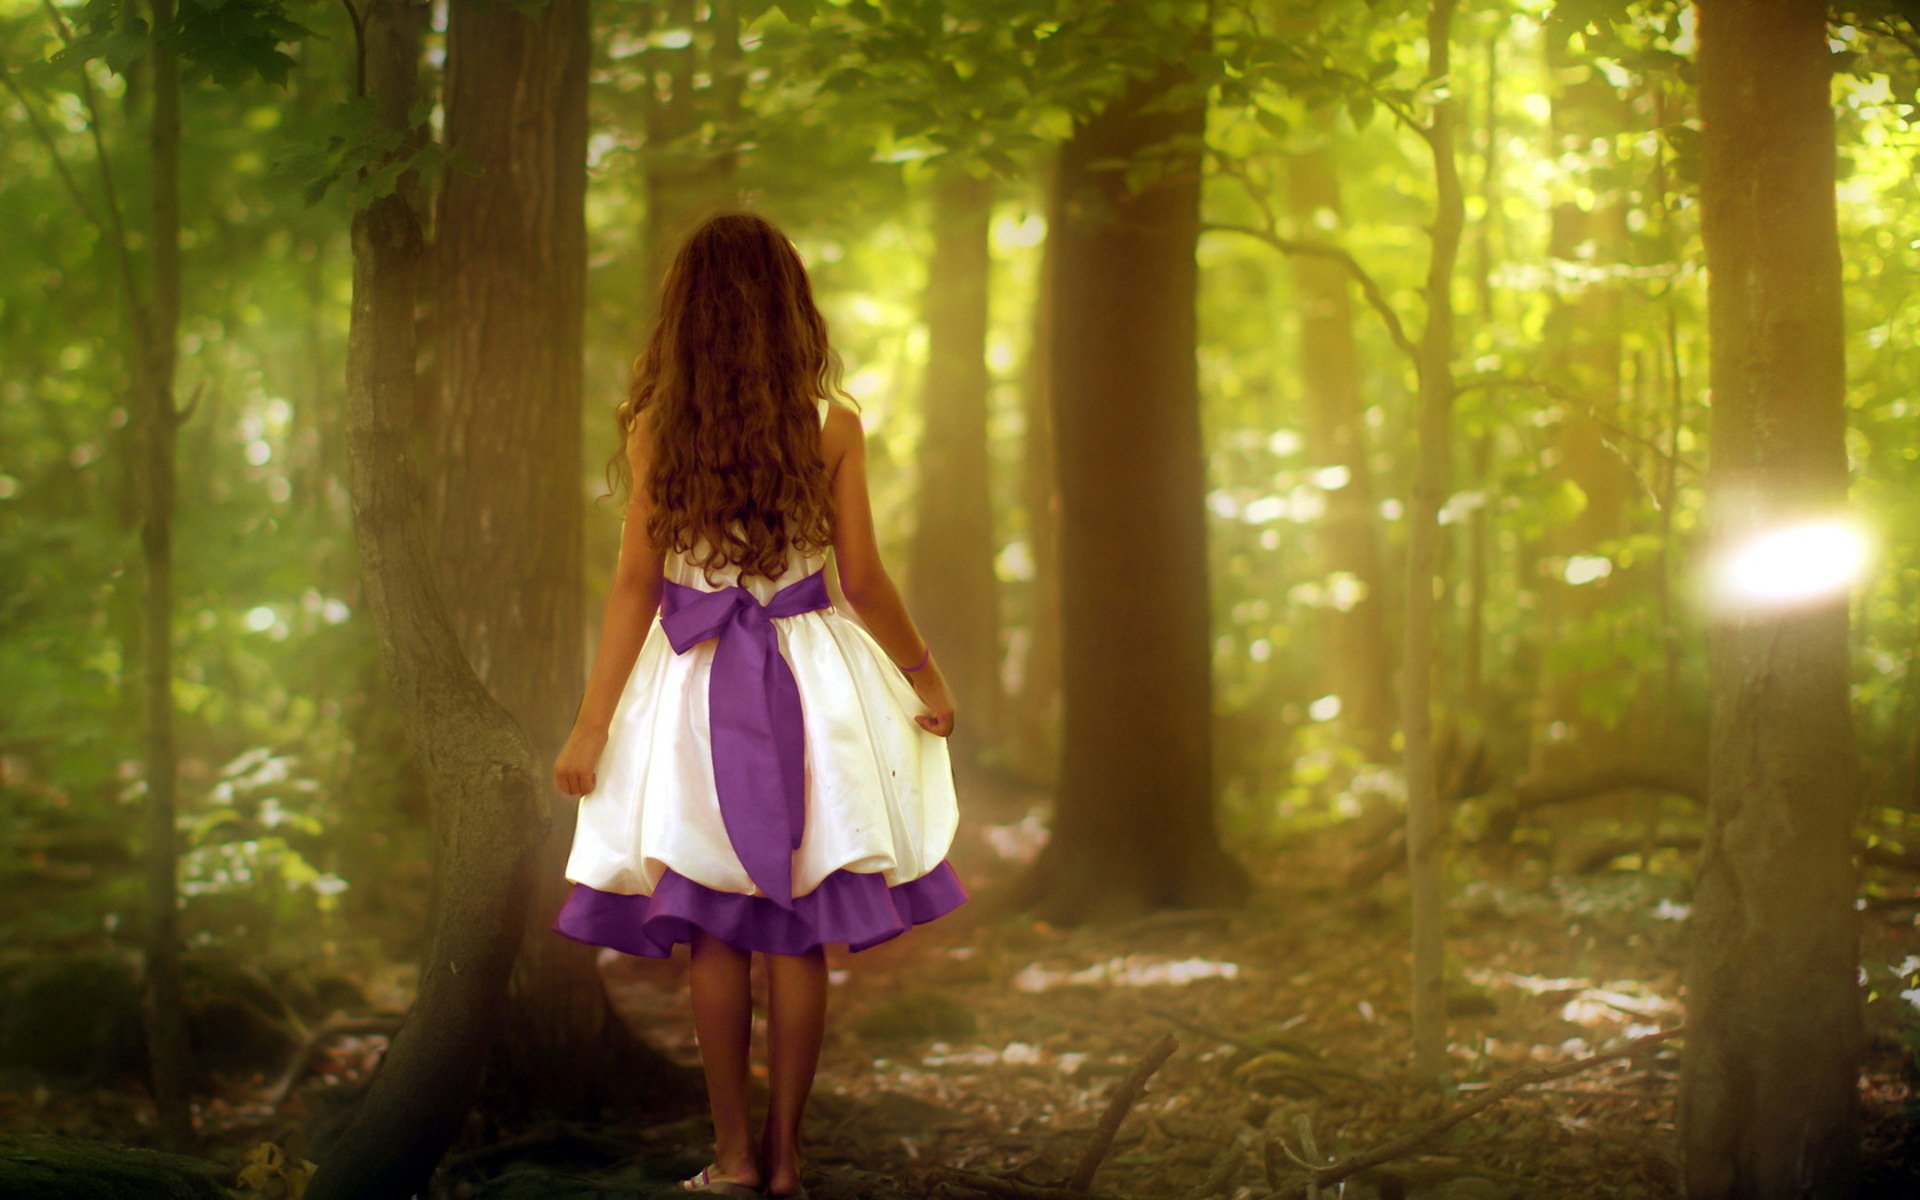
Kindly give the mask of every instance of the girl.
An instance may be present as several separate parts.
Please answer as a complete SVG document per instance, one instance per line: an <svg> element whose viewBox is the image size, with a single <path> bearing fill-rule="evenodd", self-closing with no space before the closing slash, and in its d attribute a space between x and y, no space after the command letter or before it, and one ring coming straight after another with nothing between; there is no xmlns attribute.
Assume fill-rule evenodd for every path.
<svg viewBox="0 0 1920 1200"><path fill-rule="evenodd" d="M566 876L574 887L552 928L568 937L638 955L667 958L677 942L690 942L690 989L716 1140L713 1162L682 1187L734 1196L801 1196L801 1121L824 1034L827 942L859 951L949 912L970 897L946 859L958 817L947 742L955 721L949 690L878 555L866 484L864 434L857 412L837 402L840 369L797 251L778 229L754 214L725 214L705 222L684 241L664 280L659 320L616 419L626 446L608 468L627 467L630 498L601 640L573 731L554 768L560 791L583 796ZM769 1105L758 1147L750 1139L746 1093L751 1022L750 963L753 950L767 956ZM832 607L822 573L830 546L845 598L866 628Z"/></svg>

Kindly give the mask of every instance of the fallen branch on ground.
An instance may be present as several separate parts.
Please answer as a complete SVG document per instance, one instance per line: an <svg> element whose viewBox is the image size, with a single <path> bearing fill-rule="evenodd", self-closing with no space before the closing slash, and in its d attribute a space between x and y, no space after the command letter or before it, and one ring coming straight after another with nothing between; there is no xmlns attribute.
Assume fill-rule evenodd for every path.
<svg viewBox="0 0 1920 1200"><path fill-rule="evenodd" d="M1068 1186L1082 1192L1090 1188L1094 1177L1107 1154L1122 1122L1143 1094L1149 1078L1159 1069L1178 1047L1178 1041L1170 1034L1164 1034L1116 1090L1086 1150L1069 1179Z"/></svg>

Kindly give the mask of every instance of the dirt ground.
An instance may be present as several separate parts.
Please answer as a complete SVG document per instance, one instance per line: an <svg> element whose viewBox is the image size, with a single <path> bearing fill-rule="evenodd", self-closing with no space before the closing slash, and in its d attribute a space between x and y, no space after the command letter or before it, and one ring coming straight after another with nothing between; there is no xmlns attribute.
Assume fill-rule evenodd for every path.
<svg viewBox="0 0 1920 1200"><path fill-rule="evenodd" d="M1408 1081L1406 900L1397 876L1357 891L1341 882L1354 850L1333 833L1260 850L1238 847L1258 885L1245 909L1165 912L1121 926L1062 930L1001 909L995 896L1037 848L1045 797L1004 786L975 786L952 861L974 898L951 914L856 955L830 947L829 1029L806 1123L807 1178L813 1198L982 1195L965 1182L1000 1175L997 1194L1040 1196L1073 1174L1114 1095L1168 1033L1175 1041L1100 1157L1093 1193L1113 1197L1253 1200L1299 1170L1282 1151L1341 1160L1376 1149L1457 1110L1518 1071L1565 1063L1677 1026L1686 872L1553 875L1523 859L1495 867L1470 851L1456 857L1448 932L1451 1090ZM1667 1043L1517 1092L1346 1185L1342 1197L1677 1197L1675 1118L1679 1047ZM434 1192L449 1197L660 1196L709 1159L710 1129L703 1112L666 1125L527 1131L525 1156L456 1149ZM1868 970L1871 1047L1862 1085L1871 1196L1920 1196L1920 1140L1913 1061L1920 995L1885 994L1889 970ZM681 946L669 961L602 952L601 967L620 1013L679 1062L698 1065ZM0 1095L8 1125L58 1132L63 1124L141 1145L150 1131L143 1096L102 1091L74 1097ZM236 1098L202 1114L234 1160L302 1115L299 1093L276 1115ZM1920 933L1910 907L1863 914L1863 958L1872 966L1920 954ZM371 1068L382 1044L378 1037L344 1045L331 1061L335 1080ZM756 962L755 1083L764 1083L764 977Z"/></svg>
<svg viewBox="0 0 1920 1200"><path fill-rule="evenodd" d="M1470 853L1458 860L1449 931L1454 1093L1408 1083L1406 900L1397 878L1354 893L1342 884L1353 851L1333 835L1247 856L1258 888L1245 910L1166 912L1123 926L1062 931L998 908L994 895L1037 846L1044 796L977 787L952 860L975 898L952 914L856 955L832 948L829 1028L806 1127L815 1195L977 1195L941 1182L944 1172L1017 1172L1029 1182L1056 1182L1070 1175L1116 1086L1167 1032L1179 1043L1125 1118L1093 1186L1117 1197L1252 1197L1266 1194L1265 1135L1278 1133L1298 1152L1304 1130L1326 1156L1356 1155L1433 1122L1519 1070L1578 1059L1679 1024L1685 872L1552 878L1523 864L1492 869ZM1678 1196L1674 1133L1679 1049L1665 1045L1515 1094L1383 1170L1356 1177L1345 1196ZM1873 1195L1920 1196L1920 1157L1909 1052L1878 1028L1864 1086ZM661 963L608 953L602 965L622 1011L683 1062L698 1063L681 957ZM1868 960L1894 960L1920 949L1920 929L1875 917L1864 940ZM698 1117L656 1136L684 1146L690 1171L702 1163L708 1126ZM764 1078L764 984L756 966L756 1075Z"/></svg>

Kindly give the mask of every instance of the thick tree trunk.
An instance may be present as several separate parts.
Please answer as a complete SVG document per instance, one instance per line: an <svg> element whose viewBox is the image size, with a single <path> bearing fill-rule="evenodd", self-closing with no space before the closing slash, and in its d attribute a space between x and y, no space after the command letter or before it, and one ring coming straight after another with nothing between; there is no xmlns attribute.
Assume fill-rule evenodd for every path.
<svg viewBox="0 0 1920 1200"><path fill-rule="evenodd" d="M1689 1030L1681 1084L1680 1115L1687 1194L1698 1199L1855 1196L1859 1131L1857 1084L1862 1039L1851 830L1857 809L1859 768L1848 706L1848 610L1842 595L1794 609L1723 609L1709 629L1710 747L1709 817L1696 883L1685 984ZM1846 502L1843 316L1835 196L1835 138L1824 6L1804 0L1720 0L1699 10L1699 92L1703 123L1702 223L1707 258L1712 410L1708 510L1712 543L1720 552L1764 528L1839 512Z"/></svg>
<svg viewBox="0 0 1920 1200"><path fill-rule="evenodd" d="M1407 854L1412 900L1412 1026L1415 1073L1430 1081L1445 1069L1446 1022L1443 963L1445 821L1439 788L1432 722L1435 584L1439 544L1438 510L1448 489L1454 317L1451 288L1464 220L1463 196L1454 155L1454 100L1444 95L1434 103L1428 136L1436 182L1436 207L1425 291L1427 318L1419 346L1418 449L1409 506L1408 576L1404 599L1403 731L1408 800ZM1449 72L1451 23L1456 0L1436 0L1427 15L1428 79L1444 79Z"/></svg>
<svg viewBox="0 0 1920 1200"><path fill-rule="evenodd" d="M937 180L932 195L934 246L923 304L929 335L914 537L909 562L907 595L916 620L942 662L957 704L972 731L955 750L969 766L998 740L1004 695L1000 682L999 588L994 566L996 549L988 451L989 380L986 359L990 257L988 240L993 191L992 181L950 170Z"/></svg>
<svg viewBox="0 0 1920 1200"><path fill-rule="evenodd" d="M1338 262L1320 255L1295 255L1290 259L1297 282L1301 317L1299 365L1304 403L1303 434L1313 467L1344 469L1346 482L1328 489L1327 512L1318 530L1323 570L1351 575L1363 587L1364 595L1347 610L1325 609L1327 688L1340 698L1342 720L1371 760L1386 758L1394 725L1393 665L1385 618L1387 598L1378 511L1369 458L1369 440L1362 410L1359 358L1354 335L1349 273ZM1343 224L1340 191L1330 152L1324 146L1290 157L1288 196L1290 210L1301 236L1319 236L1323 231L1315 216L1327 211L1337 226ZM1331 130L1331 111L1322 126Z"/></svg>
<svg viewBox="0 0 1920 1200"><path fill-rule="evenodd" d="M1129 915L1157 906L1235 904L1249 888L1247 873L1221 847L1213 815L1211 649L1202 442L1195 355L1199 170L1196 152L1175 152L1164 175L1130 194L1123 170L1110 166L1178 136L1196 144L1206 121L1202 105L1147 112L1181 76L1170 67L1154 79L1135 82L1106 109L1079 123L1061 154L1050 236L1057 240L1052 386L1060 491L1064 714L1059 794L1049 843L1016 892L1015 902L1059 923Z"/></svg>
<svg viewBox="0 0 1920 1200"><path fill-rule="evenodd" d="M150 121L152 292L144 318L136 315L143 436L141 545L147 586L144 601L144 706L146 912L143 1008L153 1088L163 1140L173 1149L185 1145L194 1133L189 1101L192 1065L179 960L176 873L177 744L174 731L172 629L174 604L172 530L175 503L177 431L180 419L174 396L180 299L179 153L181 136L177 51L168 36L175 15L172 0L153 0L152 91Z"/></svg>
<svg viewBox="0 0 1920 1200"><path fill-rule="evenodd" d="M474 1105L506 1002L507 982L522 934L543 823L545 771L512 718L488 693L466 660L436 588L419 481L407 452L415 368L414 303L422 258L421 224L410 174L396 191L353 214L354 286L347 378L349 479L366 599L379 635L382 657L407 718L410 743L423 766L446 839L435 863L446 875L433 907L433 938L416 1001L347 1129L324 1155L307 1193L309 1200L357 1200L425 1194L435 1166ZM361 14L366 85L382 126L418 137L407 121L415 96L423 9L403 0L369 0Z"/></svg>
<svg viewBox="0 0 1920 1200"><path fill-rule="evenodd" d="M437 408L433 433L439 580L454 630L481 680L526 732L540 764L558 757L585 683L581 412L585 258L584 214L589 18L586 0L553 0L530 17L510 5L455 5L450 14L446 75L446 141L471 156L481 171L444 175L435 227ZM578 803L558 793L544 773L537 782L552 819L542 846L525 942L513 978L510 1020L499 1045L500 1077L489 1104L589 1113L616 1081L606 1039L628 1040L595 966L595 950L549 930L568 888L564 875Z"/></svg>

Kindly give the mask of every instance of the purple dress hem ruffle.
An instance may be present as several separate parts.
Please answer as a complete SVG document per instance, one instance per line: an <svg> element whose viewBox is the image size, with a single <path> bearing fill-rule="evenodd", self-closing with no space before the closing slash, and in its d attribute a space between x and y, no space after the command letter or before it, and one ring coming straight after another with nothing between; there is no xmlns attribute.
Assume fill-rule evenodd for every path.
<svg viewBox="0 0 1920 1200"><path fill-rule="evenodd" d="M693 928L701 928L741 950L794 955L828 943L846 943L851 953L864 950L947 913L971 898L948 860L944 859L922 877L889 887L881 874L840 869L828 874L812 892L794 897L791 912L767 896L719 891L693 881L667 867L650 895L604 892L576 882L551 928L568 938L642 957L668 958L679 941L691 943Z"/></svg>

